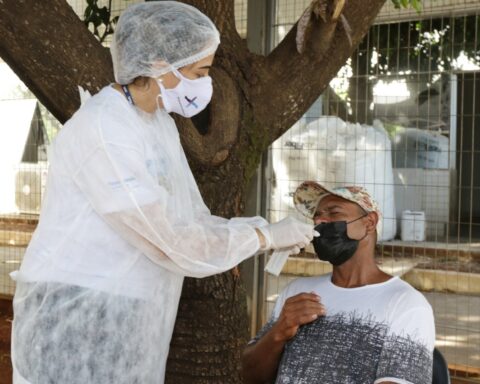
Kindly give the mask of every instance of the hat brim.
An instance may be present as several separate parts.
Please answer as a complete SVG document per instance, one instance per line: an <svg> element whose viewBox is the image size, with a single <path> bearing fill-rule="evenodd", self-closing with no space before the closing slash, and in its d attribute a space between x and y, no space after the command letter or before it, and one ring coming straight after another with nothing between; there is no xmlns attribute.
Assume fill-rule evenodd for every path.
<svg viewBox="0 0 480 384"><path fill-rule="evenodd" d="M312 219L320 201L325 197L329 195L333 195L343 197L332 191L332 190L313 181L305 181L297 188L293 196L295 208L303 215L308 218Z"/></svg>

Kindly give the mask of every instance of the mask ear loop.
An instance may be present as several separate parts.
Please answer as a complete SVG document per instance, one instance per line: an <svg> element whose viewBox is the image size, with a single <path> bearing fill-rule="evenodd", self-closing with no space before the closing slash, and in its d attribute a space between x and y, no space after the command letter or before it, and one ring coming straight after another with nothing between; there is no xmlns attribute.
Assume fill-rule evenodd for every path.
<svg viewBox="0 0 480 384"><path fill-rule="evenodd" d="M347 225L351 223L355 222L367 216L368 216L369 213L365 213L365 214L349 222L346 222ZM365 239L368 235L368 231L366 231L365 235L360 239L356 240L357 239L352 239L350 240L354 240L358 241L359 242ZM348 229L346 234L349 239L350 237L348 235Z"/></svg>
<svg viewBox="0 0 480 384"><path fill-rule="evenodd" d="M181 73L179 70L174 67L173 66L171 71L179 80L183 80L185 78Z"/></svg>
<svg viewBox="0 0 480 384"><path fill-rule="evenodd" d="M165 96L166 90L165 86L163 84L163 79L159 77L159 78L156 79L160 91L156 98L157 107L166 111L168 113L172 112L168 109L170 108L170 104ZM162 102L163 108L160 106L159 102L159 98L161 98Z"/></svg>
<svg viewBox="0 0 480 384"><path fill-rule="evenodd" d="M359 242L365 239L368 235L368 231L366 231L365 235L360 239L356 240Z"/></svg>
<svg viewBox="0 0 480 384"><path fill-rule="evenodd" d="M163 79L159 78L156 78L159 89L159 93L156 97L156 100L157 108L161 110L162 109L165 109L165 105L164 105L162 92L163 84ZM160 106L159 102L159 98L163 100L162 101L163 108Z"/></svg>
<svg viewBox="0 0 480 384"><path fill-rule="evenodd" d="M164 92L165 88L163 84L163 79L159 77L160 78L156 78L158 86L159 86L160 92L157 96L156 101L158 109L162 109L159 104L159 98L161 98L162 99L163 109L167 110L166 109L164 98L162 93ZM174 67L170 64L170 72L172 72L180 81L181 82L184 77L183 76L179 71L179 70Z"/></svg>
<svg viewBox="0 0 480 384"><path fill-rule="evenodd" d="M353 220L349 222L346 222L347 225L351 223L355 222L367 216L368 216L369 213L365 213L365 214L361 216L356 219Z"/></svg>

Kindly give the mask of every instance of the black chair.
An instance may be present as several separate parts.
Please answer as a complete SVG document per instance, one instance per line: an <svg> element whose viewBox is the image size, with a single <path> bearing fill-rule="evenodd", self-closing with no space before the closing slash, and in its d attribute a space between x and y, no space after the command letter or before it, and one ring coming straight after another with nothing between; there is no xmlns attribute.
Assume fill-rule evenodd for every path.
<svg viewBox="0 0 480 384"><path fill-rule="evenodd" d="M445 359L438 349L435 347L433 354L433 375L432 384L451 384L448 366Z"/></svg>

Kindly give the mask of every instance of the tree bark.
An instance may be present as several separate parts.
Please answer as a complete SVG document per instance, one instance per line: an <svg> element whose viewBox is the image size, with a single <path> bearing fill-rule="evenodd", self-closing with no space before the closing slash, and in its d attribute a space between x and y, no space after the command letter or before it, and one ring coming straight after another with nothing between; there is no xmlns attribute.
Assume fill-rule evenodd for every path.
<svg viewBox="0 0 480 384"><path fill-rule="evenodd" d="M352 46L341 24L335 26L332 33L322 36L321 20L312 18L311 42L303 54L298 53L295 42L296 26L268 57L251 54L235 29L233 0L216 1L202 0L190 0L185 2L195 6L210 16L221 32L222 43L217 53L212 74L214 81L214 96L209 108L199 117L192 120L176 118L184 147L205 201L214 214L226 217L241 215L244 208L244 194L247 183L255 171L264 150L296 121L320 95L366 33L385 0L351 0L347 2L343 12L351 27ZM0 55L48 109L63 123L79 106L77 84L94 93L113 80L110 56L107 50L98 43L64 0L0 0ZM239 358L248 336L245 293L237 272L230 272L200 280L186 279L184 287L167 366L167 383L240 383ZM309 46L322 47L320 52L314 49L308 50ZM329 5L335 0L325 0Z"/></svg>
<svg viewBox="0 0 480 384"><path fill-rule="evenodd" d="M80 101L77 86L80 85L89 90L92 94L97 92L105 85L113 81L113 70L109 53L88 30L65 0L48 0L44 1L26 0L5 0L0 2L0 56L22 80L48 110L63 124L78 108Z"/></svg>

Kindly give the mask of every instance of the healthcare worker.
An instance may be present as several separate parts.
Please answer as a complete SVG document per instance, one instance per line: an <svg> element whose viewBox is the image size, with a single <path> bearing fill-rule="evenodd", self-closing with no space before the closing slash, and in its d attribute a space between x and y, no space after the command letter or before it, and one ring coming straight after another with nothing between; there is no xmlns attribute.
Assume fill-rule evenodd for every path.
<svg viewBox="0 0 480 384"><path fill-rule="evenodd" d="M190 117L207 106L212 94L212 81L208 74L219 40L219 33L211 21L194 7L171 1L141 3L130 7L120 17L111 47L116 83L106 87L85 102L59 133L52 151L47 190L38 227L27 250L20 270L12 275L18 284L14 299L14 319L12 341L12 358L15 383L149 384L163 382L166 362L184 276L202 277L224 272L261 250L306 246L313 238L313 227L290 218L271 225L261 218L234 218L229 220L211 215L204 203L187 162L171 112Z"/></svg>

